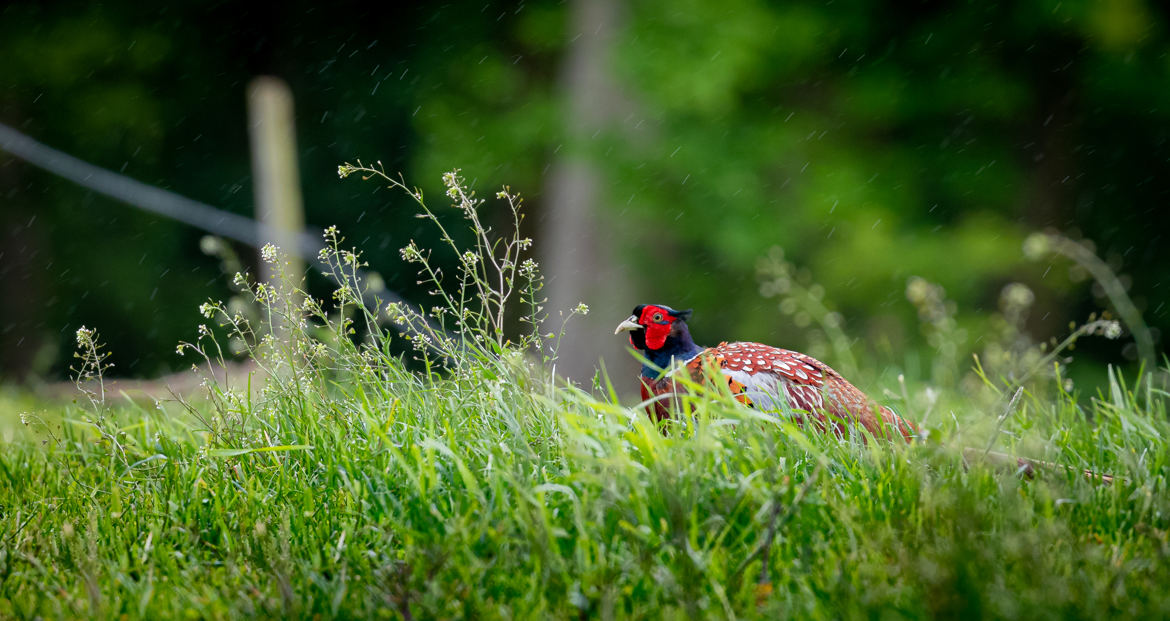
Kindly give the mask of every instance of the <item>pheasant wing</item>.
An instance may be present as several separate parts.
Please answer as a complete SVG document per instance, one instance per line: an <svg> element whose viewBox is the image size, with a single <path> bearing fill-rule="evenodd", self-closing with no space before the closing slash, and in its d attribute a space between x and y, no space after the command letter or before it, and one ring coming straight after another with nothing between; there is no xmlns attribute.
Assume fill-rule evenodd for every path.
<svg viewBox="0 0 1170 621"><path fill-rule="evenodd" d="M714 360L722 371L732 391L742 403L768 411L782 411L785 407L809 413L821 424L834 426L845 434L849 423L859 423L876 436L885 433L885 425L894 425L904 437L909 438L915 431L911 425L886 408L879 406L829 366L812 357L800 353L756 343L740 342L721 345L706 351L702 357Z"/></svg>

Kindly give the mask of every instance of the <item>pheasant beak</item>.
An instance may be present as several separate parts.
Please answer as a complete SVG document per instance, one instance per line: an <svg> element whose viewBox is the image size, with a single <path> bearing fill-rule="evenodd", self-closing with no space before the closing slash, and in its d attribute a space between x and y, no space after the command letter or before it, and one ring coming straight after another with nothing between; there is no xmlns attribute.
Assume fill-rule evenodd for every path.
<svg viewBox="0 0 1170 621"><path fill-rule="evenodd" d="M620 323L615 330L614 335L618 334L624 331L635 331L643 328L644 327L637 323L637 316L632 315Z"/></svg>

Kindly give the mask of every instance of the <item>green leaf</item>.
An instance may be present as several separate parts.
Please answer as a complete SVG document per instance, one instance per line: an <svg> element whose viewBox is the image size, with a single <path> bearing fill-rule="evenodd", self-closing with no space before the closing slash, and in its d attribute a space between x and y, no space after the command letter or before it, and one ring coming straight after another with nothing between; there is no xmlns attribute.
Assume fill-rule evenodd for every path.
<svg viewBox="0 0 1170 621"><path fill-rule="evenodd" d="M310 450L314 447L310 445L282 445L253 448L228 448L212 449L207 452L209 456L223 458L261 452L280 452L300 450Z"/></svg>

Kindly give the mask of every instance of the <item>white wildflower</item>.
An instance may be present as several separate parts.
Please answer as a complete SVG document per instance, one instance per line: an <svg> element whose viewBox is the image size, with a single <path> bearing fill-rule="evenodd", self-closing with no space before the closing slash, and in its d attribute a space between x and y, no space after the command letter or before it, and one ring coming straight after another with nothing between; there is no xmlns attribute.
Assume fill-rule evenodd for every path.
<svg viewBox="0 0 1170 621"><path fill-rule="evenodd" d="M1006 285L1002 290L1000 295L1001 305L1007 308L1027 308L1031 306L1035 299L1035 295L1031 289L1023 283L1014 282Z"/></svg>
<svg viewBox="0 0 1170 621"><path fill-rule="evenodd" d="M1034 233L1026 238L1023 245L1023 252L1026 257L1033 260L1038 259L1049 253L1052 246L1051 240L1047 234L1041 233Z"/></svg>
<svg viewBox="0 0 1170 621"><path fill-rule="evenodd" d="M222 247L220 239L211 235L206 235L202 237L201 236L199 244L202 252L207 255L213 255L217 254L221 251Z"/></svg>
<svg viewBox="0 0 1170 621"><path fill-rule="evenodd" d="M400 249L400 254L403 260L407 262L415 262L421 260L421 254L413 239L408 245Z"/></svg>
<svg viewBox="0 0 1170 621"><path fill-rule="evenodd" d="M92 343L95 330L81 326L76 332L75 336L78 346L86 346L91 343Z"/></svg>

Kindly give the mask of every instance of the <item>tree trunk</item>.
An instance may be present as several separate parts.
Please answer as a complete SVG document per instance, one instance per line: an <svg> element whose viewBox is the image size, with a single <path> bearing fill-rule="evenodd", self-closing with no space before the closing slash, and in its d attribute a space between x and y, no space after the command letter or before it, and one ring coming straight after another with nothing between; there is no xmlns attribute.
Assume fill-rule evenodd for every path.
<svg viewBox="0 0 1170 621"><path fill-rule="evenodd" d="M569 45L561 72L565 141L552 164L544 194L545 200L539 240L547 282L550 316L545 328L554 332L560 329L562 319L558 312L566 312L580 302L588 304L591 314L571 320L560 343L557 373L579 383L592 379L598 360L603 358L619 389L624 369L635 367L624 349L624 340L612 335L612 329L636 303L629 294L629 284L619 265L615 235L625 230L606 219L604 205L609 188L598 155L598 137L619 124L623 110L629 108L612 73L612 51L617 33L620 3L615 0L574 0L570 5Z"/></svg>

